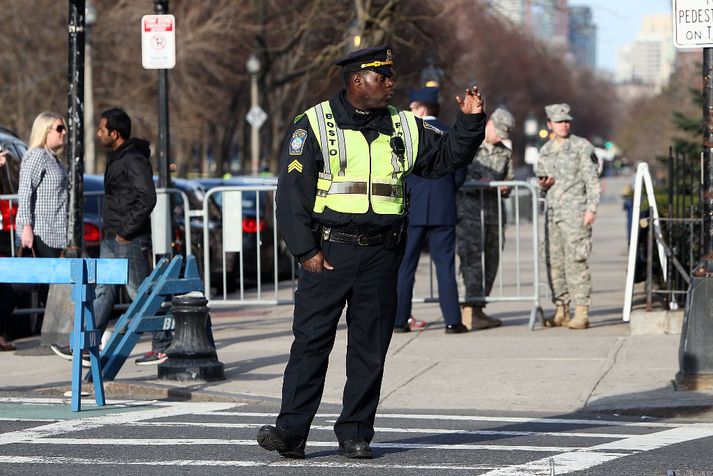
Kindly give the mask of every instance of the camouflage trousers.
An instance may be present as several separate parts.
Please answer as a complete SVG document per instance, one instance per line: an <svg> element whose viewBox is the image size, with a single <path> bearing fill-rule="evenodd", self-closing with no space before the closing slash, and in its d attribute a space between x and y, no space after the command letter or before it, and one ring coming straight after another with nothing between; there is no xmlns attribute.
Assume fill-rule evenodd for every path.
<svg viewBox="0 0 713 476"><path fill-rule="evenodd" d="M499 227L497 223L485 223L481 225L481 221L462 217L457 226L457 250L460 260L460 271L463 278L466 293L465 302L485 306L484 298L490 294L498 270L500 254L498 249L499 243ZM503 234L503 246L504 244L504 232Z"/></svg>
<svg viewBox="0 0 713 476"><path fill-rule="evenodd" d="M560 221L556 222L551 218L552 212L548 213L545 227L544 250L553 303L567 305L571 303L577 306L590 306L592 285L588 261L592 246L592 228L582 224L582 217L578 215L573 220Z"/></svg>

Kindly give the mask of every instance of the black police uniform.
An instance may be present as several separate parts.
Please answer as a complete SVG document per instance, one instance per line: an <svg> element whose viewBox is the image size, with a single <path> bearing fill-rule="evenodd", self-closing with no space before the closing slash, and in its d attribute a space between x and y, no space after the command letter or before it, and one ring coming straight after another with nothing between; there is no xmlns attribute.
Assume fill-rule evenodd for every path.
<svg viewBox="0 0 713 476"><path fill-rule="evenodd" d="M277 214L278 226L291 252L302 262L322 251L334 269L318 273L301 270L295 297L293 332L295 337L284 377L281 409L275 425L305 439L322 396L329 355L333 345L339 319L347 303L348 342L346 364L347 381L343 392L343 410L335 425L335 432L340 443L358 437L369 443L374 436L373 424L379 397L385 359L393 331L396 308L396 288L398 271L403 254L405 216L376 214L371 208L364 214L339 213L327 208L321 213L313 213L318 175L323 166L323 157L307 118L303 116L289 130L282 154L277 193ZM470 163L484 137L486 118L485 113L468 115L459 112L456 124L447 134L440 134L417 118L419 145L412 172L419 176L436 178ZM338 128L361 131L369 144L381 133L392 136L393 126L387 109L365 112L355 110L343 90L329 99ZM308 132L299 155L290 154L290 139L298 128ZM297 159L302 168L287 167ZM323 230L329 227L329 237Z"/></svg>

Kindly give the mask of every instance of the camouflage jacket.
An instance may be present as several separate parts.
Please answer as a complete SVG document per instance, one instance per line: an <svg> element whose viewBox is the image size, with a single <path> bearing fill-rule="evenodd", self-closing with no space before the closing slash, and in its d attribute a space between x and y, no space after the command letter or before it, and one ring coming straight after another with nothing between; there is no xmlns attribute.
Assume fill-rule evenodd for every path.
<svg viewBox="0 0 713 476"><path fill-rule="evenodd" d="M512 151L501 142L491 145L483 142L479 148L473 161L467 168L465 181L498 181L513 180L513 176L511 159ZM470 212L476 212L480 210L481 200L481 190L483 190L482 199L483 208L486 223L497 223L497 214L498 210L497 193L496 188L476 189L466 189L467 200L462 203L458 200L459 208L459 216L467 215L463 209L466 201Z"/></svg>
<svg viewBox="0 0 713 476"><path fill-rule="evenodd" d="M556 221L566 220L574 216L582 217L585 211L596 212L600 196L600 184L598 174L598 164L593 147L586 139L571 134L559 147L554 139L549 141L540 149L540 155L536 168L536 176L548 175L556 180L551 188L546 191L547 207L553 213Z"/></svg>

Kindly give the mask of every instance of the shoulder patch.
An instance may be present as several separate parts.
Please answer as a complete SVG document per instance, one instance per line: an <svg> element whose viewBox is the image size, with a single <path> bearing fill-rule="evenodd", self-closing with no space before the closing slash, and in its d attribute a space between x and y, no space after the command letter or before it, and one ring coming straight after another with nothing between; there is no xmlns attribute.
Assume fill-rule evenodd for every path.
<svg viewBox="0 0 713 476"><path fill-rule="evenodd" d="M307 134L306 130L302 129L297 129L293 134L290 140L289 145L289 154L294 156L298 155L302 155L303 148L306 140Z"/></svg>
<svg viewBox="0 0 713 476"><path fill-rule="evenodd" d="M288 166L288 173L290 173L293 171L297 171L298 173L302 173L303 167L301 163L296 159L294 159Z"/></svg>
<svg viewBox="0 0 713 476"><path fill-rule="evenodd" d="M435 132L440 135L443 135L444 133L445 132L435 126L426 121L423 121L424 128L429 129Z"/></svg>

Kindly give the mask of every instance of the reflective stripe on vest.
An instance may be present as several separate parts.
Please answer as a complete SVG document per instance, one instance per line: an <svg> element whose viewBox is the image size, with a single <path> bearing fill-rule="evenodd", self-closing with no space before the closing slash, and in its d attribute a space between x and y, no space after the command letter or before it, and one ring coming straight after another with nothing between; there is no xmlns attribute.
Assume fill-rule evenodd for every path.
<svg viewBox="0 0 713 476"><path fill-rule="evenodd" d="M418 149L418 136L416 120L411 112L399 112L389 105L389 111L394 131L393 136L400 136L404 142L404 153L400 158L392 149L389 136L381 133L370 145L361 132L337 127L329 102L328 100L306 111L310 126L320 146L324 163L323 170L318 177L314 211L319 214L327 207L338 212L349 213L366 213L370 205L376 214L402 214L404 210L404 188L403 179L413 168L415 153ZM362 160L368 156L370 161Z"/></svg>

